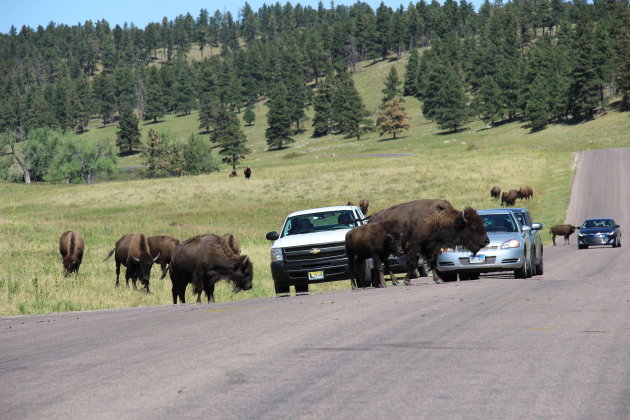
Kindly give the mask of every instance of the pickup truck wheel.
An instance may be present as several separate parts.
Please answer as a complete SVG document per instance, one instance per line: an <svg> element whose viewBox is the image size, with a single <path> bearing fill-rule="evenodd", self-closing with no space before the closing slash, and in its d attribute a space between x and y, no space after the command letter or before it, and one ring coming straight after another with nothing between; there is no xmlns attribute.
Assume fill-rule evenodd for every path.
<svg viewBox="0 0 630 420"><path fill-rule="evenodd" d="M281 284L278 283L274 281L274 285L276 294L289 294L289 285Z"/></svg>
<svg viewBox="0 0 630 420"><path fill-rule="evenodd" d="M304 283L300 284L295 284L295 288L296 294L301 293L308 293L309 286L308 283Z"/></svg>

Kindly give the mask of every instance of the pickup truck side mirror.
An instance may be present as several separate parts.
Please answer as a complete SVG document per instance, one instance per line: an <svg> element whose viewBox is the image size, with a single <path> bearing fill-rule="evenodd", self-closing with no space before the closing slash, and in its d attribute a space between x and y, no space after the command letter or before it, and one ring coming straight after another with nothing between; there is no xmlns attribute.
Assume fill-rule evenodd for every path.
<svg viewBox="0 0 630 420"><path fill-rule="evenodd" d="M266 235L266 239L270 241L274 241L278 239L279 237L278 233L275 231L271 231L273 232L268 232Z"/></svg>

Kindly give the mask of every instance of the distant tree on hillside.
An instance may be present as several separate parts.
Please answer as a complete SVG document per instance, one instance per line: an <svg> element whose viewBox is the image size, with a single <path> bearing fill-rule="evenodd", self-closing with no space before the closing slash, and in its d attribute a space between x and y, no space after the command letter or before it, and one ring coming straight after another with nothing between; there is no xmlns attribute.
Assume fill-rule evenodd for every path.
<svg viewBox="0 0 630 420"><path fill-rule="evenodd" d="M134 112L130 107L126 107L123 111L119 123L119 128L117 134L116 146L117 145L121 151L132 152L134 148L138 148L140 145L140 141L141 135L139 127L139 121Z"/></svg>
<svg viewBox="0 0 630 420"><path fill-rule="evenodd" d="M398 74L395 67L392 66L384 83L384 87L382 91L384 95L382 98L382 104L387 103L395 97L401 98L402 94L401 85L401 81L398 76Z"/></svg>
<svg viewBox="0 0 630 420"><path fill-rule="evenodd" d="M395 97L389 101L386 102L380 112L377 120L377 124L380 137L384 134L391 134L395 140L397 134L410 128L409 117L405 112L405 108L401 103L399 97Z"/></svg>
<svg viewBox="0 0 630 420"><path fill-rule="evenodd" d="M252 126L256 119L256 116L252 106L247 106L245 110L243 115L243 119L247 126Z"/></svg>
<svg viewBox="0 0 630 420"><path fill-rule="evenodd" d="M286 89L283 84L279 84L272 94L268 103L268 107L267 120L268 126L265 132L266 141L269 149L275 149L279 150L293 142L291 126L292 126L291 113L286 98Z"/></svg>

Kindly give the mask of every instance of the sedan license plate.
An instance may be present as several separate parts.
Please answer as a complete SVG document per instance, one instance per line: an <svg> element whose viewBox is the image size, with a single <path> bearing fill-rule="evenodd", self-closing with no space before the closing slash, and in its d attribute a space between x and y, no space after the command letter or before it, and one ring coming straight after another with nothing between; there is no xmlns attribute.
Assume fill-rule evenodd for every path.
<svg viewBox="0 0 630 420"><path fill-rule="evenodd" d="M308 272L308 277L309 281L319 280L324 279L324 271L314 271L312 272Z"/></svg>
<svg viewBox="0 0 630 420"><path fill-rule="evenodd" d="M481 264L485 263L485 255L479 254L478 255L472 256L469 257L469 260L470 264Z"/></svg>

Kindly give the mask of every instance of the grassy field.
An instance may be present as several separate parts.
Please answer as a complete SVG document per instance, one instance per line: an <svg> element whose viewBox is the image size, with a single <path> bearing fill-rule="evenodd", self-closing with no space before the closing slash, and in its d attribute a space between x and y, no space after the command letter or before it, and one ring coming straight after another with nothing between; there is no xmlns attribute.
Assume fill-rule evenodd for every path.
<svg viewBox="0 0 630 420"><path fill-rule="evenodd" d="M114 260L102 261L121 235L140 231L148 235L167 234L182 240L201 233L234 234L240 243L243 253L249 255L254 263L254 286L252 290L233 295L229 286L222 282L215 293L217 302L273 295L274 289L269 267L269 242L264 239L266 232L279 229L287 212L310 207L343 204L365 197L370 200L370 213L398 203L421 198L446 198L459 208L469 205L479 209L496 207L500 204L489 197L489 189L496 184L503 189L531 185L536 193L533 200L521 204L529 208L535 220L544 224L544 240L549 244L548 227L563 221L568 203L575 151L594 148L630 146L630 114L612 111L592 121L577 125L555 125L533 135L519 122L490 128L481 122L471 122L462 132L445 134L423 118L417 100L406 98L407 111L412 118L411 129L395 140L369 135L360 141L336 136L314 139L307 132L297 136L291 147L281 151L267 151L264 137L266 106L260 103L256 108L257 118L254 127L244 127L252 152L244 163L253 168L253 179L228 178L228 168L221 172L202 176L163 179L104 182L93 185L23 185L0 183L0 315L171 304L170 279L159 280L159 268L153 271L150 295L124 287L115 288ZM402 78L404 61L378 63L364 67L354 75L356 83L370 111L378 108L384 79L391 65L396 65ZM58 241L62 231L74 229L85 237L86 249L80 274L65 279L58 252ZM161 123L142 126L144 139L149 127L185 138L198 130L197 115L167 117ZM97 122L84 136L115 138L116 126L100 127ZM315 285L314 290L349 288L349 281ZM138 155L121 158L121 166L138 165ZM407 154L399 157L376 157L383 153Z"/></svg>

